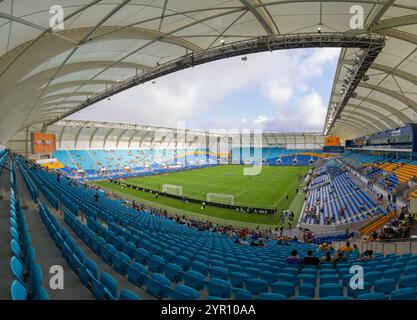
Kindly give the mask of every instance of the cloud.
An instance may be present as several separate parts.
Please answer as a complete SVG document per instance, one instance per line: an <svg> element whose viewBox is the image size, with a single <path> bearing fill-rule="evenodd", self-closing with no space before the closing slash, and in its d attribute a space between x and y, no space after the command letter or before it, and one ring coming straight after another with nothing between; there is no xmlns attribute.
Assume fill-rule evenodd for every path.
<svg viewBox="0 0 417 320"><path fill-rule="evenodd" d="M340 50L331 48L327 49L289 50L248 55L247 62L242 62L239 57L226 59L187 69L155 80L155 84L147 83L113 96L110 101L104 100L72 116L71 118L91 120L124 122L175 127L178 120L185 121L188 128L207 130L211 128L259 128L276 131L322 131L326 109L323 94L315 85L325 77L331 78L327 89L330 93L336 63ZM244 108L239 106L246 105L247 99L251 100L251 106Z"/></svg>
<svg viewBox="0 0 417 320"><path fill-rule="evenodd" d="M262 87L263 94L273 103L279 105L281 105L288 102L293 96L293 88L291 85L287 84L280 83L279 81L270 80L270 81L265 82Z"/></svg>

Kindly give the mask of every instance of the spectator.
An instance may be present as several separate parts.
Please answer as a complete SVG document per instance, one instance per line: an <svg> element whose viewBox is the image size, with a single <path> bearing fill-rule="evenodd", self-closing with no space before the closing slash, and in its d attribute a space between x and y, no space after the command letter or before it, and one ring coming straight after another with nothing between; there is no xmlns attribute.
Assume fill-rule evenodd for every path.
<svg viewBox="0 0 417 320"><path fill-rule="evenodd" d="M350 242L346 242L345 246L339 249L339 251L343 252L350 253L352 252L352 248L350 244Z"/></svg>
<svg viewBox="0 0 417 320"><path fill-rule="evenodd" d="M343 252L337 252L333 258L333 263L335 267L337 263L347 261L346 257L345 257Z"/></svg>
<svg viewBox="0 0 417 320"><path fill-rule="evenodd" d="M298 255L297 249L296 251L295 249L291 251L291 255L288 257L286 259L287 264L291 264L300 265L302 262Z"/></svg>
<svg viewBox="0 0 417 320"><path fill-rule="evenodd" d="M313 254L312 250L308 250L307 252L307 256L305 258L304 256L303 263L305 265L318 265L320 261L317 257L313 256Z"/></svg>
<svg viewBox="0 0 417 320"><path fill-rule="evenodd" d="M364 261L372 259L374 259L373 252L373 250L368 250L366 251L365 251L363 256L359 259L357 260L360 261Z"/></svg>
<svg viewBox="0 0 417 320"><path fill-rule="evenodd" d="M330 251L327 251L325 255L325 256L322 257L320 261L321 263L325 262L323 263L328 262L332 262L332 259Z"/></svg>
<svg viewBox="0 0 417 320"><path fill-rule="evenodd" d="M353 243L355 244L353 244L352 253L355 253L359 255L360 254L359 249L357 245L358 244Z"/></svg>

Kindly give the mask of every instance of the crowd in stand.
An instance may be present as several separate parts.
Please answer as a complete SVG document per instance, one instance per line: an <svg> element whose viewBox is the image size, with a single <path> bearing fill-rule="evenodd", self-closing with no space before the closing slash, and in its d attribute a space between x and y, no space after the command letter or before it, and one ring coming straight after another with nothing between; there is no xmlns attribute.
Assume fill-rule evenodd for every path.
<svg viewBox="0 0 417 320"><path fill-rule="evenodd" d="M307 251L306 257L301 258L298 254L297 250L292 250L291 254L286 259L287 264L302 265L318 265L322 263L332 263L334 266L338 263L343 262L347 262L350 255L354 256L358 261L368 260L374 258L372 250L368 250L361 254L356 244L353 244L353 247L348 241L344 246L337 250L332 247L331 243L324 242L316 249L319 251L324 251L325 255L319 258L315 256L312 250Z"/></svg>
<svg viewBox="0 0 417 320"><path fill-rule="evenodd" d="M386 240L407 238L409 237L408 233L409 233L410 224L412 223L412 218L408 210L407 206L403 206L400 213L383 226L380 231L375 231L372 235L372 240Z"/></svg>

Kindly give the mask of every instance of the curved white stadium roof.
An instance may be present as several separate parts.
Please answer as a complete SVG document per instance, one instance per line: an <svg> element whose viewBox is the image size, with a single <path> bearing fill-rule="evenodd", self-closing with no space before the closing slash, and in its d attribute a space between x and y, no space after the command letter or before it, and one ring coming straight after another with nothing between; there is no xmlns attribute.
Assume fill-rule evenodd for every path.
<svg viewBox="0 0 417 320"><path fill-rule="evenodd" d="M18 131L36 124L48 125L112 94L162 75L197 64L230 56L277 49L323 46L342 48L331 97L324 132L338 135L343 139L399 126L415 120L417 113L417 6L416 0L370 0L346 1L282 0L278 1L252 0L42 0L33 1L14 0L0 0L0 121L0 143L5 144ZM64 9L64 29L51 31L50 26L51 15L50 8L54 5L62 5ZM363 28L351 29L352 5L359 5L365 15Z"/></svg>

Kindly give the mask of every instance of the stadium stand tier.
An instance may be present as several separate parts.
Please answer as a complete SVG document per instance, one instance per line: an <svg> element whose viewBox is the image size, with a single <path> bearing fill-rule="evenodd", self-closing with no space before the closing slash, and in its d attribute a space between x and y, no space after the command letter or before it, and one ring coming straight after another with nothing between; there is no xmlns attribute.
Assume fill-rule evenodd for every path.
<svg viewBox="0 0 417 320"><path fill-rule="evenodd" d="M415 299L417 282L417 256L413 254L360 256L358 252L348 246L343 257L333 249L323 249L322 243L348 239L353 234L343 234L318 238L312 243L266 239L256 246L250 245L245 235L237 234L230 235L199 229L177 221L166 216L135 209L88 186L57 174L23 159L4 153L0 157L0 164L8 163L11 171L1 171L2 178L9 175L8 184L10 188L10 220L12 276L1 281L9 281L11 300L48 299L48 293L42 286L41 264L44 260L38 258L33 244L38 234L30 235L27 220L21 206L21 194L31 199L32 205L59 254L78 279L77 290L84 288L83 293L86 298L113 300L164 299L295 299L365 299ZM347 191L341 186L350 186L351 190L355 190L355 184L348 174L332 163L318 170L319 174L314 179L314 188L324 190L322 184L333 186L334 193L343 198ZM362 290L353 290L349 287L350 275L349 270L352 265L361 266L365 269L366 284ZM351 200L364 201L370 210L374 205L363 193L358 192L349 198L353 206L346 210L347 216L359 220L365 218L356 210L359 205ZM303 258L312 254L323 261L318 265L303 264ZM326 261L326 252L335 252L338 258ZM318 195L317 189L310 201L314 201ZM343 223L343 218L339 215L336 222ZM383 215L383 211L378 207L376 214ZM372 223L367 228L374 228Z"/></svg>

